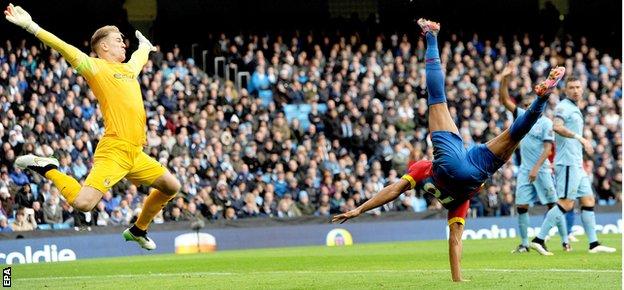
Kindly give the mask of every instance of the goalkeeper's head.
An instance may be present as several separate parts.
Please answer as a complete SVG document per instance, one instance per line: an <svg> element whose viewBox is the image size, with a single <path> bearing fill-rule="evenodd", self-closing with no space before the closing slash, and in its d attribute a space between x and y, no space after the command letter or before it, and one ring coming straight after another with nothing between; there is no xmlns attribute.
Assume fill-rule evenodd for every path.
<svg viewBox="0 0 624 290"><path fill-rule="evenodd" d="M126 45L123 38L123 35L116 26L109 25L100 28L96 30L91 38L91 50L96 53L99 58L105 59L110 61L123 62L125 59L125 51Z"/></svg>

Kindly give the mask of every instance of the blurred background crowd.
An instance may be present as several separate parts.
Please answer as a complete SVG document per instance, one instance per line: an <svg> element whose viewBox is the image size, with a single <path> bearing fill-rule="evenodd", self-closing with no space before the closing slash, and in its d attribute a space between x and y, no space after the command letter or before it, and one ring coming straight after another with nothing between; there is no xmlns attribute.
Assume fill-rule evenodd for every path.
<svg viewBox="0 0 624 290"><path fill-rule="evenodd" d="M343 33L329 36L311 33L220 33L212 48L213 55L224 57L226 66L250 73L243 83L207 72L177 46L152 53L139 78L148 117L146 152L172 171L182 183L181 193L156 217L155 222L273 217L328 216L355 208L404 174L411 161L432 158L432 149L428 134L427 99L424 65L425 42L418 34L384 33L365 38L356 33ZM93 153L104 131L102 117L97 101L83 77L77 74L59 54L33 41L6 41L0 47L0 231L131 224L140 211L147 189L123 181L108 192L92 212L77 212L61 198L58 189L36 173L20 170L12 164L17 156L30 153L59 158L61 171L83 181L91 169ZM510 126L513 118L498 101L499 75L505 65L512 61L517 64L517 72L510 85L511 94L517 104L532 93L533 84L543 79L551 67L564 65L568 73L580 78L585 87L584 99L578 104L585 118L584 136L594 142L595 154L586 157L584 167L592 181L597 200L603 205L621 202L622 160L621 110L622 106L621 58L598 50L584 37L561 36L546 40L539 35L521 34L484 38L477 34L460 36L445 30L439 41L442 63L446 70L446 89L449 108L467 147L486 142ZM471 202L471 216L514 215L514 195L519 158L514 158L502 167ZM388 211L443 211L442 206L419 186L393 202L370 212L376 216ZM552 117L555 106L566 95L558 88L551 96L545 115ZM89 51L85 41L79 48Z"/></svg>

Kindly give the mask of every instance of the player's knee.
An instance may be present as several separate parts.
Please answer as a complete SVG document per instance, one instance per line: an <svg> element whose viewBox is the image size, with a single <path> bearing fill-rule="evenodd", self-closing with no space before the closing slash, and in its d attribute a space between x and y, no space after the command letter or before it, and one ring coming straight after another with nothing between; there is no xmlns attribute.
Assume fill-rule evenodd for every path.
<svg viewBox="0 0 624 290"><path fill-rule="evenodd" d="M589 207L593 208L595 205L595 199L592 197L583 197L582 199L581 197L580 203L582 207Z"/></svg>
<svg viewBox="0 0 624 290"><path fill-rule="evenodd" d="M572 210L573 206L573 205L568 204L564 204L556 203L557 207L559 208L561 212L565 213Z"/></svg>
<svg viewBox="0 0 624 290"><path fill-rule="evenodd" d="M569 211L573 209L574 205L574 200L564 199L560 199L557 203L558 206L566 211Z"/></svg>
<svg viewBox="0 0 624 290"><path fill-rule="evenodd" d="M72 205L74 208L80 211L85 212L91 211L96 205L97 203L97 201L92 201L84 199L77 198Z"/></svg>
<svg viewBox="0 0 624 290"><path fill-rule="evenodd" d="M167 184L167 187L164 193L165 193L169 195L173 195L177 194L180 190L181 188L181 184L178 179L174 177L175 178L171 178Z"/></svg>

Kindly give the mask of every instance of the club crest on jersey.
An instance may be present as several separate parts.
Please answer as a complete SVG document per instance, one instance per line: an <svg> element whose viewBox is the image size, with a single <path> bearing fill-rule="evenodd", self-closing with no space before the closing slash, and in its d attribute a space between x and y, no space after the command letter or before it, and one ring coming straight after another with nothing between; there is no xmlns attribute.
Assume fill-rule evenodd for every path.
<svg viewBox="0 0 624 290"><path fill-rule="evenodd" d="M108 187L110 184L110 177L109 179L108 177L104 179L103 183L105 187Z"/></svg>

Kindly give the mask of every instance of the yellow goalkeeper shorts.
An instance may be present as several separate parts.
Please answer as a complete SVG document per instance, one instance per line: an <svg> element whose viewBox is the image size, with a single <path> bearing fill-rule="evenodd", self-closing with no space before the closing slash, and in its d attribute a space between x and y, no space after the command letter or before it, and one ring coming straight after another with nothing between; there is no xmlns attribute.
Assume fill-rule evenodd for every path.
<svg viewBox="0 0 624 290"><path fill-rule="evenodd" d="M154 159L144 153L141 146L132 145L131 143L118 139L109 137L105 137L100 140L97 146L94 156L94 164L84 184L97 189L103 193L107 191L117 183L124 177L136 185L152 185L155 180L167 172L167 169Z"/></svg>

